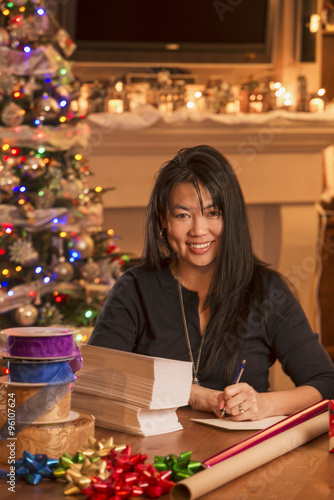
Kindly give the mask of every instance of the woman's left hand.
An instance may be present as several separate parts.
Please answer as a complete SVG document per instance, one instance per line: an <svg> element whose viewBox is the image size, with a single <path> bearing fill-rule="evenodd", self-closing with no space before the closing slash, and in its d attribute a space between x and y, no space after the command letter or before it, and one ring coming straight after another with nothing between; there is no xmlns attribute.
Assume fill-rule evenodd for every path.
<svg viewBox="0 0 334 500"><path fill-rule="evenodd" d="M230 415L234 421L252 420L256 420L264 418L270 414L270 412L265 403L265 394L256 392L253 387L252 387L246 383L239 383L232 385L225 388L223 393L219 394L218 398L220 411L224 409L226 414Z"/></svg>
<svg viewBox="0 0 334 500"><path fill-rule="evenodd" d="M218 391L193 384L191 390L189 402L192 408L201 411L214 413L217 417L221 417L222 414L219 408L219 404L220 398L223 394L222 391Z"/></svg>

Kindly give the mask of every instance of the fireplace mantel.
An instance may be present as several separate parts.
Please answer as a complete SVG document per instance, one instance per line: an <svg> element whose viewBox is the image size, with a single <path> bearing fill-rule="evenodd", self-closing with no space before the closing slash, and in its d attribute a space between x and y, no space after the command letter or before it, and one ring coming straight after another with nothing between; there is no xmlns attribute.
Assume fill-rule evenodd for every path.
<svg viewBox="0 0 334 500"><path fill-rule="evenodd" d="M112 149L115 153L119 153L131 140L131 148L133 153L138 153L149 147L152 152L164 152L168 154L171 148L184 147L184 141L193 145L204 143L217 144L225 148L226 154L240 152L250 154L246 150L246 143L250 143L257 150L263 150L263 146L271 152L277 152L283 145L288 153L298 152L302 146L306 152L315 152L324 146L332 143L334 131L334 112L331 120L314 120L311 114L306 114L309 118L302 121L287 119L285 114L273 115L271 119L262 124L255 121L225 123L213 120L193 121L178 121L170 124L160 120L152 126L136 129L123 130L113 123L112 117L110 126L103 126L103 121L99 127L91 118L89 122L99 138L98 140L102 150ZM107 136L109 140L100 140L100 135Z"/></svg>
<svg viewBox="0 0 334 500"><path fill-rule="evenodd" d="M334 142L334 113L324 113L323 118L307 113L272 113L262 117L245 115L244 119L234 116L225 118L226 122L222 121L221 115L214 115L209 119L175 119L171 124L161 119L149 127L137 122L137 117L132 123L130 112L126 121L117 116L108 115L98 121L95 114L89 121L92 129L89 151L92 169L96 173L92 182L106 186L116 186L117 190L104 196L105 207L142 207L146 206L154 174L161 164L172 157L179 149L200 144L208 144L218 149L230 159L240 181L247 203L259 204L316 202L320 196L322 181L322 151Z"/></svg>

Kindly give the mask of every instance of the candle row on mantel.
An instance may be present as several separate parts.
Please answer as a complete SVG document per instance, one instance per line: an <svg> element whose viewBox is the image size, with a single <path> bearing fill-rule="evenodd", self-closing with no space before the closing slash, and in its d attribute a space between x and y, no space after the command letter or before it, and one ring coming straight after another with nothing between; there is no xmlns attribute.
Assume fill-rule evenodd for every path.
<svg viewBox="0 0 334 500"><path fill-rule="evenodd" d="M210 112L217 113L214 103L210 104L210 100L204 97L200 85L192 85L190 90L187 94L185 103L187 108L192 111L203 112ZM224 107L224 113L229 114L238 113L241 111L251 113L260 113L264 112L264 100L262 94L251 94L248 98L248 109L241 109L241 101L237 99L227 102ZM324 112L326 103L324 97L324 89L320 89L318 93L310 98L308 105L308 111L312 113ZM276 91L277 104L276 109L280 109L293 110L291 94L284 89L284 92ZM107 112L112 114L114 113L119 114L124 112L124 101L121 99L109 99L107 105ZM167 98L158 103L158 109L162 112L174 112L174 102ZM138 107L137 102L132 105L130 101L130 110Z"/></svg>
<svg viewBox="0 0 334 500"><path fill-rule="evenodd" d="M214 76L207 84L195 83L195 78L191 79L194 83L189 83L184 80L159 80L154 83L146 81L125 82L120 80L107 87L101 85L99 94L96 86L92 87L90 96L86 100L91 112L105 112L113 114L120 114L126 111L132 111L142 105L152 105L163 113L171 113L181 108L187 107L189 111L214 114L259 113L280 109L291 111L300 111L316 113L324 111L326 104L325 89L320 89L317 93L311 94L307 91L305 78L300 74L297 83L297 88L292 92L288 90L279 82L260 83L251 79L243 84L234 85ZM137 78L144 76L137 74Z"/></svg>
<svg viewBox="0 0 334 500"><path fill-rule="evenodd" d="M325 108L325 101L321 96L311 97L309 104L309 112L314 113L324 112ZM113 114L121 114L124 110L124 104L122 99L110 99L108 102L107 112ZM200 112L205 112L205 105L203 96L199 96L193 100L189 100L186 105L189 110ZM248 113L263 113L263 100L253 99L248 103ZM240 113L240 101L237 99L227 103L224 112L227 114ZM159 111L164 112L173 112L173 102L161 102L158 107ZM290 100L286 99L284 104L280 108L291 110ZM132 107L130 103L130 110Z"/></svg>

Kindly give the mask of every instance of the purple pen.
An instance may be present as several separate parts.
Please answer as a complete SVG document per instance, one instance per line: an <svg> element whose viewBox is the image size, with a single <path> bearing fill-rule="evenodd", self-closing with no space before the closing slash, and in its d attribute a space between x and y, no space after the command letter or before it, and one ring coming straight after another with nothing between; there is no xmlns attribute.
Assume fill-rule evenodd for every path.
<svg viewBox="0 0 334 500"><path fill-rule="evenodd" d="M241 364L238 370L234 379L233 384L235 384L239 383L240 380L242 375L245 368L246 362L245 358L241 363ZM225 416L226 412L225 407L222 411L222 416Z"/></svg>
<svg viewBox="0 0 334 500"><path fill-rule="evenodd" d="M246 362L246 360L243 360L240 366L234 379L233 384L239 383L240 380L242 375L245 368Z"/></svg>

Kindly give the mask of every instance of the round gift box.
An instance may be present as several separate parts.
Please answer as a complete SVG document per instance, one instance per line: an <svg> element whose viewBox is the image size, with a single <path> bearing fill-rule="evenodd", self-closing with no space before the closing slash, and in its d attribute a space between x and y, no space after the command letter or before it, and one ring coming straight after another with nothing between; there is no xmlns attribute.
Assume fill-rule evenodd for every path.
<svg viewBox="0 0 334 500"><path fill-rule="evenodd" d="M72 383L59 384L27 384L19 382L11 382L7 375L0 377L0 388L4 386L5 404L5 412L11 409L17 424L27 424L49 422L60 422L67 421L70 415L71 407Z"/></svg>
<svg viewBox="0 0 334 500"><path fill-rule="evenodd" d="M78 450L87 444L89 437L94 437L95 429L95 420L93 416L83 413L77 413L75 418L67 422L54 424L32 425L24 429L17 435L15 440L8 439L0 441L0 463L8 465L8 459L10 451L7 445L11 443L15 451L15 459L21 458L25 449L33 454L45 454L50 458L60 458L64 453L75 454ZM0 427L6 423L6 417L0 413Z"/></svg>
<svg viewBox="0 0 334 500"><path fill-rule="evenodd" d="M20 419L20 423L54 423L66 421L69 419L71 408L71 392L69 389L64 396L59 401L55 400L54 406L38 418L32 422L30 421L28 411L24 417L25 420ZM39 385L16 383L11 382L5 386L7 401L12 400L15 404L15 411L20 405L34 396L45 386ZM54 396L58 388L62 391L66 389L66 384L61 384L58 386L50 386L50 390L55 390ZM43 403L45 403L45 399L43 397Z"/></svg>

